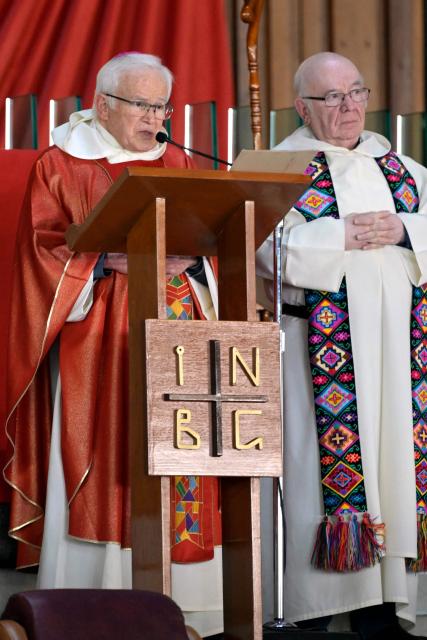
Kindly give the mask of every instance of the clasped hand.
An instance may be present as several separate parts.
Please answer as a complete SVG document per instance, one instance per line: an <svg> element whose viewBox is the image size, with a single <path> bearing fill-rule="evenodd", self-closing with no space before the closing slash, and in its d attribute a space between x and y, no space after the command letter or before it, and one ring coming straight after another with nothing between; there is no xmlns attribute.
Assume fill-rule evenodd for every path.
<svg viewBox="0 0 427 640"><path fill-rule="evenodd" d="M345 250L359 249L366 250L381 248L386 245L395 245L400 243L404 238L404 226L400 218L394 213L387 211L376 211L378 212L356 213L349 214L344 220L345 226Z"/></svg>
<svg viewBox="0 0 427 640"><path fill-rule="evenodd" d="M196 264L197 260L190 256L168 256L166 262L166 276L170 278L183 272L190 267ZM107 253L104 264L105 269L111 269L123 274L127 274L128 270L127 255L123 253Z"/></svg>

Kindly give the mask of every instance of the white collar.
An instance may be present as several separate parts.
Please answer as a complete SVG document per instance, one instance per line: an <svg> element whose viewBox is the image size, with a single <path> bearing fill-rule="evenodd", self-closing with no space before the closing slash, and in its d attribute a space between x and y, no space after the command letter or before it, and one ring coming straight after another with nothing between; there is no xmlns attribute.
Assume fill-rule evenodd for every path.
<svg viewBox="0 0 427 640"><path fill-rule="evenodd" d="M370 131L363 131L360 137L360 142L354 149L350 150L343 147L339 147L317 139L309 127L303 126L298 129L276 146L272 151L280 151L284 150L301 151L306 150L323 151L326 153L333 153L345 155L354 153L374 157L381 157L390 151L391 145L389 141L381 135Z"/></svg>
<svg viewBox="0 0 427 640"><path fill-rule="evenodd" d="M118 142L98 121L93 109L88 109L71 114L69 122L55 128L52 133L52 137L54 144L67 153L75 157L85 159L95 159L106 158L109 163L114 164L128 161L141 160L154 160L159 158L165 153L167 144L157 143L153 149L143 152L135 152L124 149Z"/></svg>

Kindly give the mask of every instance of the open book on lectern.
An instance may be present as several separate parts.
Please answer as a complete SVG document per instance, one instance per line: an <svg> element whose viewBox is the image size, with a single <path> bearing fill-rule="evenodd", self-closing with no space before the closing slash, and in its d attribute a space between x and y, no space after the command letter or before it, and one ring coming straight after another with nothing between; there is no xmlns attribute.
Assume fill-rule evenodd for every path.
<svg viewBox="0 0 427 640"><path fill-rule="evenodd" d="M317 150L291 151L253 150L242 150L235 160L230 171L265 172L274 172L294 174L304 174L306 168L317 152Z"/></svg>

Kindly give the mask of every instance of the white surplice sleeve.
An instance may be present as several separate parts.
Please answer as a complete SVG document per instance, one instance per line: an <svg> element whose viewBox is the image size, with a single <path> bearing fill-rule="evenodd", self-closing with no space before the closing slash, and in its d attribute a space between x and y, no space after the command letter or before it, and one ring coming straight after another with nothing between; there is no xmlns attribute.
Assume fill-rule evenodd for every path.
<svg viewBox="0 0 427 640"><path fill-rule="evenodd" d="M285 216L283 240L283 278L286 283L295 287L338 292L344 275L346 258L344 221L340 219L326 218L314 220L307 224L303 216L294 208ZM257 253L257 274L269 279L273 279L273 255L274 247L272 235L261 246Z"/></svg>
<svg viewBox="0 0 427 640"><path fill-rule="evenodd" d="M337 292L340 286L345 272L346 253L345 248L345 229L343 220L327 217L301 224L295 224L295 217L304 218L298 211L292 210L285 220L285 242L284 281L296 287Z"/></svg>
<svg viewBox="0 0 427 640"><path fill-rule="evenodd" d="M77 322L83 320L89 312L92 306L93 302L93 291L95 282L93 276L93 271L88 280L81 291L68 317L67 318L67 322Z"/></svg>

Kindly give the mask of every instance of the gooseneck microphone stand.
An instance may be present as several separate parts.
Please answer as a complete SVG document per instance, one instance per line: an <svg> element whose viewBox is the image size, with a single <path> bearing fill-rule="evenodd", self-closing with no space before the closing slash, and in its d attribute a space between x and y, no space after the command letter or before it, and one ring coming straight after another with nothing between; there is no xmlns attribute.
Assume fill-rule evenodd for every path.
<svg viewBox="0 0 427 640"><path fill-rule="evenodd" d="M196 154L200 156L228 166L232 166L232 163L219 158L201 151L193 149L176 142L169 137L166 133L160 131L156 134L155 138L160 144L166 142L186 151Z"/></svg>
<svg viewBox="0 0 427 640"><path fill-rule="evenodd" d="M297 629L295 623L287 622L284 616L284 575L286 562L285 553L285 520L283 498L283 477L273 478L273 525L274 547L274 619L264 624L264 628L274 631L291 630ZM280 382L281 404L281 422L283 435L283 358L285 338L281 325L282 309L282 261L283 219L276 227L274 231L274 321L279 324L280 338Z"/></svg>

